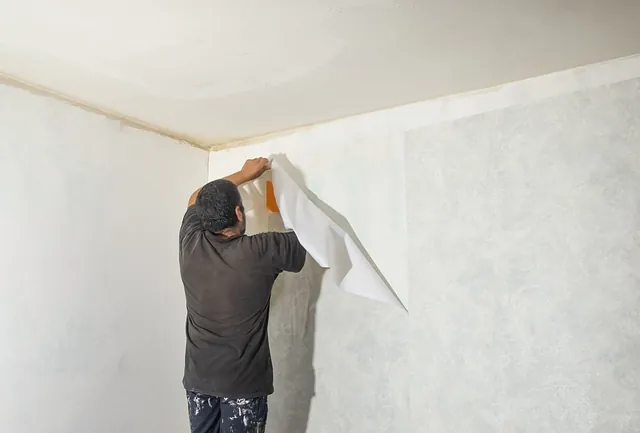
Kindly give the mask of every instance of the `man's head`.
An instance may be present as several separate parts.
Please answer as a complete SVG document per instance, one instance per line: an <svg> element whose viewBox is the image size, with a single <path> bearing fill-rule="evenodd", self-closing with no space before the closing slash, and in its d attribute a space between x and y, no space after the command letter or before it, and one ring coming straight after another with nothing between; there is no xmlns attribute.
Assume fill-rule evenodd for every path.
<svg viewBox="0 0 640 433"><path fill-rule="evenodd" d="M235 184L225 179L220 179L207 183L200 191L196 200L196 214L200 217L203 227L207 230L217 234L233 235L236 234L245 234L246 222L244 211L240 194Z"/></svg>

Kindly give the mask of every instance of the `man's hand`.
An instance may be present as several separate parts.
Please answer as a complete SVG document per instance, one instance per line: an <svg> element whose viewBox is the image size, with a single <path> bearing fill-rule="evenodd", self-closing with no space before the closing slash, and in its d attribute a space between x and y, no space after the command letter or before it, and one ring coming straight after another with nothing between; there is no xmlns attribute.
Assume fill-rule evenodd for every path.
<svg viewBox="0 0 640 433"><path fill-rule="evenodd" d="M241 172L246 179L246 182L256 179L262 175L266 171L270 168L269 161L267 158L253 158L255 159L250 159L245 162L241 170Z"/></svg>
<svg viewBox="0 0 640 433"><path fill-rule="evenodd" d="M237 186L239 186L247 182L253 181L262 175L266 171L270 169L270 164L268 158L253 158L255 159L250 159L245 162L241 170L224 178L232 182Z"/></svg>
<svg viewBox="0 0 640 433"><path fill-rule="evenodd" d="M224 178L238 186L256 179L262 175L266 171L270 169L270 161L266 158L256 158L252 159L248 159L244 164L241 170ZM193 193L189 199L188 206L194 205L201 188Z"/></svg>

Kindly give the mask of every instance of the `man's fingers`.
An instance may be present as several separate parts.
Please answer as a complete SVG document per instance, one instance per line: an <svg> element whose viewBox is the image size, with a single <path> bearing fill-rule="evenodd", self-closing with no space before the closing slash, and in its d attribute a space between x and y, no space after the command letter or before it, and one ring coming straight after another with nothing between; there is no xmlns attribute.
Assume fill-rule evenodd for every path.
<svg viewBox="0 0 640 433"><path fill-rule="evenodd" d="M259 157L257 158L248 159L245 163L247 169L255 170L259 173L263 172L270 169L270 162L268 158Z"/></svg>

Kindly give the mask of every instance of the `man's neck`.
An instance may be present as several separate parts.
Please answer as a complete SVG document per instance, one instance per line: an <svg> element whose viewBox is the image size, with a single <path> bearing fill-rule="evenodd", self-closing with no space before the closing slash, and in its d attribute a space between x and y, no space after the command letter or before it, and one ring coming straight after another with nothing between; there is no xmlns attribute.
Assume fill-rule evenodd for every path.
<svg viewBox="0 0 640 433"><path fill-rule="evenodd" d="M218 233L215 235L219 236L224 239L228 239L237 237L241 235L241 231L238 227L234 227L232 228L224 229L224 230Z"/></svg>

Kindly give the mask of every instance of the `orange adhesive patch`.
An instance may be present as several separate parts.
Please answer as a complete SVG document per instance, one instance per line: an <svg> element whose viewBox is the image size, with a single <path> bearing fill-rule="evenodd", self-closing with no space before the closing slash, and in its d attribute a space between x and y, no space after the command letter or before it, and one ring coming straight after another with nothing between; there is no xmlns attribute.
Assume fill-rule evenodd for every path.
<svg viewBox="0 0 640 433"><path fill-rule="evenodd" d="M268 209L272 212L279 212L279 209L276 201L273 184L271 181L267 181L266 184L266 205Z"/></svg>

